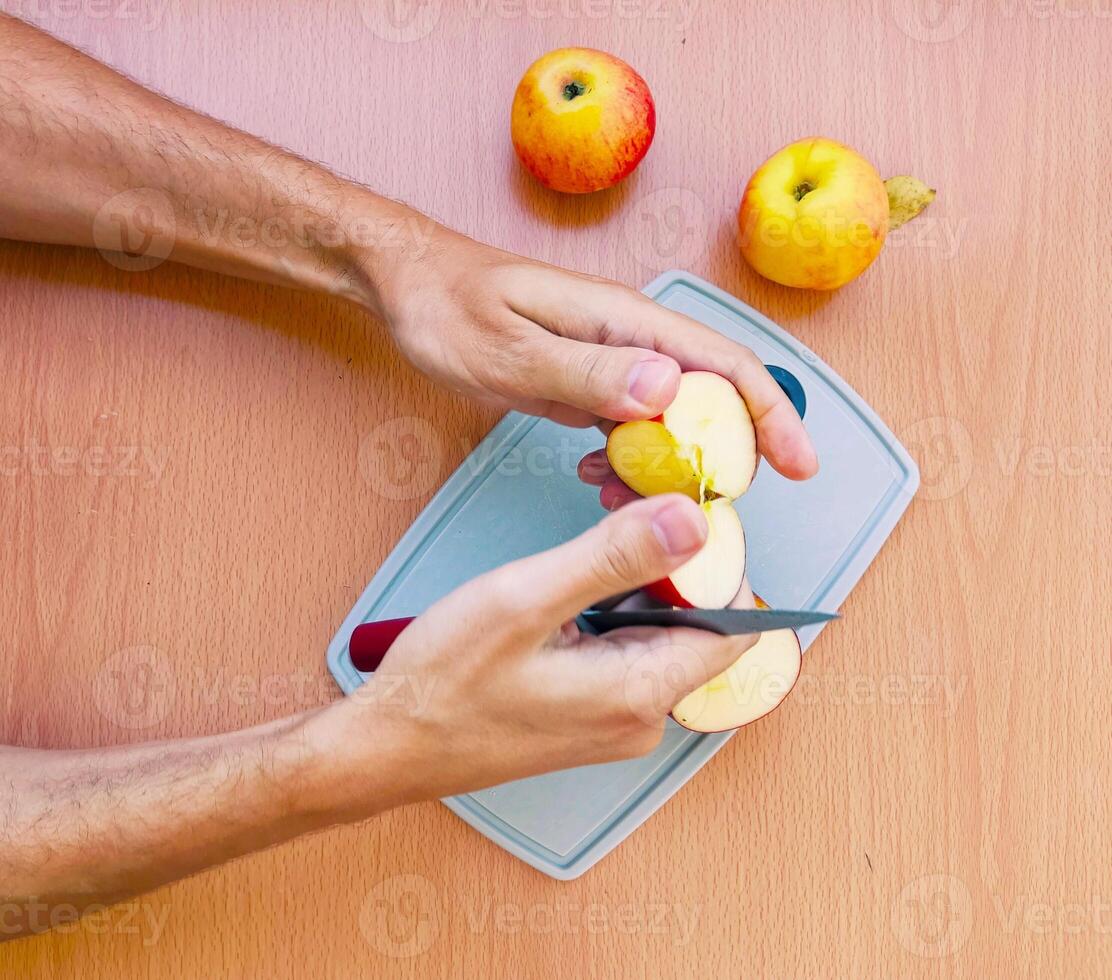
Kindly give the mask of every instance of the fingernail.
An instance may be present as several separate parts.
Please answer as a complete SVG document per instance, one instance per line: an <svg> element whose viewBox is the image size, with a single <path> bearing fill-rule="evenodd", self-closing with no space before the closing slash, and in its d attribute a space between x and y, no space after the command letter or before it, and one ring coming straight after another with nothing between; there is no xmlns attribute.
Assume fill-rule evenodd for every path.
<svg viewBox="0 0 1112 980"><path fill-rule="evenodd" d="M652 521L652 529L654 534L669 554L675 555L692 553L704 544L707 532L706 520L694 504L684 501L676 501L659 512Z"/></svg>
<svg viewBox="0 0 1112 980"><path fill-rule="evenodd" d="M628 390L631 397L641 404L653 408L663 408L662 402L673 386L677 371L675 365L667 360L657 359L646 359L635 365L628 376Z"/></svg>

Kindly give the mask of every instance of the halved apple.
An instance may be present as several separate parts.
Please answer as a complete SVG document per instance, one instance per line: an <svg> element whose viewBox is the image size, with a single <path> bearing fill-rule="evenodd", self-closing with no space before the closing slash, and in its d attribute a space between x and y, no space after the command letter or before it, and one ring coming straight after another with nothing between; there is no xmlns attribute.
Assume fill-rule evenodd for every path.
<svg viewBox="0 0 1112 980"><path fill-rule="evenodd" d="M745 571L745 540L741 521L730 500L718 497L701 505L709 527L707 539L698 552L669 576L646 587L645 592L660 601L685 608L724 608L734 599L740 589Z"/></svg>
<svg viewBox="0 0 1112 980"><path fill-rule="evenodd" d="M763 633L755 645L748 649L732 666L680 700L670 714L678 724L694 732L711 733L726 731L742 727L767 715L782 703L795 685L801 669L802 653L800 642L795 630L783 629ZM758 608L768 608L767 604L757 598Z"/></svg>
<svg viewBox="0 0 1112 980"><path fill-rule="evenodd" d="M715 495L735 499L749 489L758 461L755 429L745 402L731 381L711 372L697 371L682 373L676 398L657 419L621 423L611 431L606 445L608 461L621 480L642 496L671 492L683 493L700 503Z"/></svg>

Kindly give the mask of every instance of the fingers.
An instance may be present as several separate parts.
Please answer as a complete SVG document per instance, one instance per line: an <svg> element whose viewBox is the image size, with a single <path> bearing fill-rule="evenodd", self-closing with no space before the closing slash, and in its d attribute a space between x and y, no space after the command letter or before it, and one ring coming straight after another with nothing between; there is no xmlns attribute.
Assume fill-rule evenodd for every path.
<svg viewBox="0 0 1112 980"><path fill-rule="evenodd" d="M792 479L806 479L818 471L818 460L802 422L790 401L753 352L694 320L663 307L640 294L621 290L628 304L615 308L614 317L627 316L653 348L677 357L685 369L715 371L729 378L743 396L755 424L759 450L779 472Z"/></svg>
<svg viewBox="0 0 1112 980"><path fill-rule="evenodd" d="M599 495L600 503L605 510L613 512L640 499L639 495L628 487L618 477L612 477L601 486Z"/></svg>
<svg viewBox="0 0 1112 980"><path fill-rule="evenodd" d="M607 457L605 448L586 453L579 462L577 469L577 475L582 482L591 486L602 486L610 479L616 477Z"/></svg>
<svg viewBox="0 0 1112 980"><path fill-rule="evenodd" d="M578 424L592 424L600 419L626 420L651 418L659 414L672 402L678 389L680 368L673 358L652 351L626 346L612 346L582 342L537 329L536 323L529 323L522 339L509 351L491 352L503 375L508 362L512 378L508 383L504 377L500 383L518 393L527 389L533 401L548 402L564 416L571 415Z"/></svg>
<svg viewBox="0 0 1112 980"><path fill-rule="evenodd" d="M587 454L579 462L577 472L579 479L586 484L600 488L600 503L605 510L613 511L640 498L638 494L631 490L614 472L606 456L605 448Z"/></svg>
<svg viewBox="0 0 1112 980"><path fill-rule="evenodd" d="M759 635L720 636L706 631L680 628L640 628L614 631L603 637L613 650L615 644L625 666L622 683L626 697L632 704L640 705L640 712L667 714L679 700L728 669L758 641ZM752 609L755 604L747 577L729 608ZM640 601L636 597L620 604L618 608L634 607Z"/></svg>
<svg viewBox="0 0 1112 980"><path fill-rule="evenodd" d="M615 594L635 589L664 577L694 555L706 540L707 523L697 504L680 494L667 494L640 501L621 510L566 544L505 566L486 576L485 595L507 606L500 619L515 621L514 631L544 637L595 602Z"/></svg>
<svg viewBox="0 0 1112 980"><path fill-rule="evenodd" d="M683 370L710 370L730 378L745 399L757 431L758 448L778 472L792 479L806 479L818 471L818 460L801 420L783 391L752 352L697 321L659 305L642 294L614 283L586 280L579 283L573 297L566 295L559 314L542 306L534 315L542 323L546 314L557 316L564 330L578 339L652 350L675 359Z"/></svg>

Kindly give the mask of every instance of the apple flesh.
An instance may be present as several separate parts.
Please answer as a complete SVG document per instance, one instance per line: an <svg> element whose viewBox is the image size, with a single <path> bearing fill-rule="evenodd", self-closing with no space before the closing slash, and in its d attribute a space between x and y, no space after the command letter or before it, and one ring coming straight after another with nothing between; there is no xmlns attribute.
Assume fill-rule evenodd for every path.
<svg viewBox="0 0 1112 980"><path fill-rule="evenodd" d="M655 106L646 81L628 64L615 56L590 48L563 48L547 53L529 67L517 86L511 110L511 136L515 152L528 171L547 187L566 193L588 193L612 186L632 172L649 149L655 130Z"/></svg>
<svg viewBox="0 0 1112 980"><path fill-rule="evenodd" d="M783 629L762 633L756 644L750 648L729 668L680 700L671 711L672 718L685 729L701 733L714 733L737 729L758 720L771 712L785 700L799 677L802 660L802 648L795 630ZM757 598L758 608L768 608L764 602Z"/></svg>
<svg viewBox="0 0 1112 980"><path fill-rule="evenodd" d="M709 527L707 540L699 551L667 578L650 584L645 590L652 597L668 604L684 608L724 608L730 604L740 590L745 571L745 540L741 521L731 502L720 497L701 505Z"/></svg>
<svg viewBox="0 0 1112 980"><path fill-rule="evenodd" d="M697 371L682 373L676 397L657 419L621 423L611 431L606 448L608 459L617 476L633 490L643 496L679 491L700 503L717 496L735 499L748 490L757 466L756 432L745 402L731 381L711 372Z"/></svg>

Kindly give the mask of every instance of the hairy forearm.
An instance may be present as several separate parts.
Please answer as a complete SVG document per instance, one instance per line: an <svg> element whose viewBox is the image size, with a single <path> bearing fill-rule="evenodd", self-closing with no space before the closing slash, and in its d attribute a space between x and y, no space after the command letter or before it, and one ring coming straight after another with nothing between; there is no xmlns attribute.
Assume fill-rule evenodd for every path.
<svg viewBox="0 0 1112 980"><path fill-rule="evenodd" d="M340 294L376 310L378 286L394 265L425 248L436 224L401 204L379 196L316 165L166 99L25 23L0 14L0 237L139 253L156 260L164 258L243 277Z"/></svg>
<svg viewBox="0 0 1112 980"><path fill-rule="evenodd" d="M352 779L344 778L327 741L327 709L226 735L98 750L56 751L0 748L0 941L47 927L54 909L84 910L112 903L248 853L343 820L359 819L410 799L392 759L399 750L384 736L383 749L392 755L358 777L358 803L352 803Z"/></svg>

